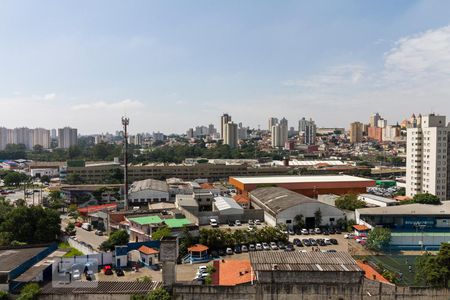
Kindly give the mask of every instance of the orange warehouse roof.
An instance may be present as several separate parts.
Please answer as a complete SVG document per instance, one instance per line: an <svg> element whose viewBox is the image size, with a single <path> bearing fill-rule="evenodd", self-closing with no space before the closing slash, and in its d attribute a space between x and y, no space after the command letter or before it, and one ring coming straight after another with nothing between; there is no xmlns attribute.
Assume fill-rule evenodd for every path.
<svg viewBox="0 0 450 300"><path fill-rule="evenodd" d="M236 202L241 203L248 203L251 201L248 198L242 195L236 195L234 196L233 197L233 198Z"/></svg>
<svg viewBox="0 0 450 300"><path fill-rule="evenodd" d="M251 264L249 260L217 260L213 262L214 267L217 271L212 274L212 282L214 285L231 286L248 283L252 281L252 276L254 279L254 275L252 271Z"/></svg>
<svg viewBox="0 0 450 300"><path fill-rule="evenodd" d="M200 185L201 189L213 189L215 188L212 184L208 183L203 183L201 184Z"/></svg>
<svg viewBox="0 0 450 300"><path fill-rule="evenodd" d="M359 260L356 261L356 262L359 267L365 272L365 277L368 279L377 281L385 283L391 283L373 268L369 265Z"/></svg>
<svg viewBox="0 0 450 300"><path fill-rule="evenodd" d="M200 252L207 251L209 248L206 246L201 244L197 244L195 245L194 245L188 248L188 252Z"/></svg>
<svg viewBox="0 0 450 300"><path fill-rule="evenodd" d="M366 231L370 230L367 226L363 225L353 225L353 228L358 231Z"/></svg>
<svg viewBox="0 0 450 300"><path fill-rule="evenodd" d="M147 254L145 255L158 254L159 252L158 250L142 245L144 246L142 246L137 250L140 251L142 253Z"/></svg>

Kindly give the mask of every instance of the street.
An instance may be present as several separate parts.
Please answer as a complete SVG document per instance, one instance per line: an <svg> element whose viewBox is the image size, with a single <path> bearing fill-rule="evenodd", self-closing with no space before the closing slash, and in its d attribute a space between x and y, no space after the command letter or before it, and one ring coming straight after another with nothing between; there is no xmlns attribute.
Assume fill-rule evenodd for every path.
<svg viewBox="0 0 450 300"><path fill-rule="evenodd" d="M101 236L95 235L95 230L89 231L87 231L81 228L77 227L75 227L76 231L76 236L77 241L83 242L90 245L95 249L99 249L98 248L103 241L107 240L108 236ZM67 225L69 221L68 217L67 215L63 215L62 217L61 215L61 226L63 230L64 230Z"/></svg>

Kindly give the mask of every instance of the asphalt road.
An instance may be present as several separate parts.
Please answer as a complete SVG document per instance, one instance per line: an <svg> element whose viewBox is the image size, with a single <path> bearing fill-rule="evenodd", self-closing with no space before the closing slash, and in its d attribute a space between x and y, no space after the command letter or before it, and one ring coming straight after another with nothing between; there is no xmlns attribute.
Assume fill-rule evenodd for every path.
<svg viewBox="0 0 450 300"><path fill-rule="evenodd" d="M77 227L75 227L76 231L76 237L78 241L82 241L90 245L95 249L99 249L98 248L103 241L107 240L108 236L101 236L95 235L95 230L89 231L87 231L81 228ZM67 225L68 223L68 219L67 216L61 216L62 219L61 224L63 230Z"/></svg>
<svg viewBox="0 0 450 300"><path fill-rule="evenodd" d="M39 192L34 193L34 197L33 195L28 195L24 198L24 194L23 190L17 190L15 193L11 194L5 195L5 198L13 203L19 199L24 199L26 200L27 204L30 205L37 205L41 204L44 197L48 196L48 192L46 192L42 191L42 198L41 197L41 193Z"/></svg>

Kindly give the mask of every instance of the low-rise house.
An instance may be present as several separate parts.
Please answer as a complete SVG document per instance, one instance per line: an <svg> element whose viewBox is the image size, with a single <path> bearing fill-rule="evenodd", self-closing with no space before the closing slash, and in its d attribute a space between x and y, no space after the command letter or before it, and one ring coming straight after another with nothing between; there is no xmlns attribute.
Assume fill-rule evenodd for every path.
<svg viewBox="0 0 450 300"><path fill-rule="evenodd" d="M168 184L164 181L162 181L151 179L145 179L147 180L136 181L131 185L129 190L128 197L130 205L137 206L146 206L150 203L159 202L166 202L170 200Z"/></svg>
<svg viewBox="0 0 450 300"><path fill-rule="evenodd" d="M138 250L140 253L140 260L144 265L149 266L154 265L159 263L159 251L153 248L142 245Z"/></svg>

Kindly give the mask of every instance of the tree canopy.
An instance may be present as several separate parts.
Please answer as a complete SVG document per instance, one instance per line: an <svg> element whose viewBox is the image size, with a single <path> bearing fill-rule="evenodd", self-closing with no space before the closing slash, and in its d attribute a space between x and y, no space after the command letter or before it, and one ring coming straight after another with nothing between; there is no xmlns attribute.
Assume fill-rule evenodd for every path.
<svg viewBox="0 0 450 300"><path fill-rule="evenodd" d="M390 242L391 238L391 230L387 228L381 228L377 227L375 228L369 232L366 244L368 248L376 251L380 251L388 246Z"/></svg>
<svg viewBox="0 0 450 300"><path fill-rule="evenodd" d="M365 202L361 200L358 199L357 195L353 194L346 194L341 196L340 196L336 199L335 203L336 207L340 209L351 210L353 211L357 209L365 207Z"/></svg>
<svg viewBox="0 0 450 300"><path fill-rule="evenodd" d="M437 204L441 204L440 198L436 196L428 193L423 193L421 194L417 194L413 197L413 201L416 203L427 204L432 204L436 205Z"/></svg>
<svg viewBox="0 0 450 300"><path fill-rule="evenodd" d="M435 287L441 287L450 288L450 243L442 243L438 254L434 256L429 254L426 254L419 258L416 266L417 270L416 275L416 280L419 282L425 281L426 284Z"/></svg>
<svg viewBox="0 0 450 300"><path fill-rule="evenodd" d="M126 245L128 244L129 240L129 234L124 230L119 230L112 233L107 240L102 243L99 248L103 251L111 251L115 249L115 246Z"/></svg>

